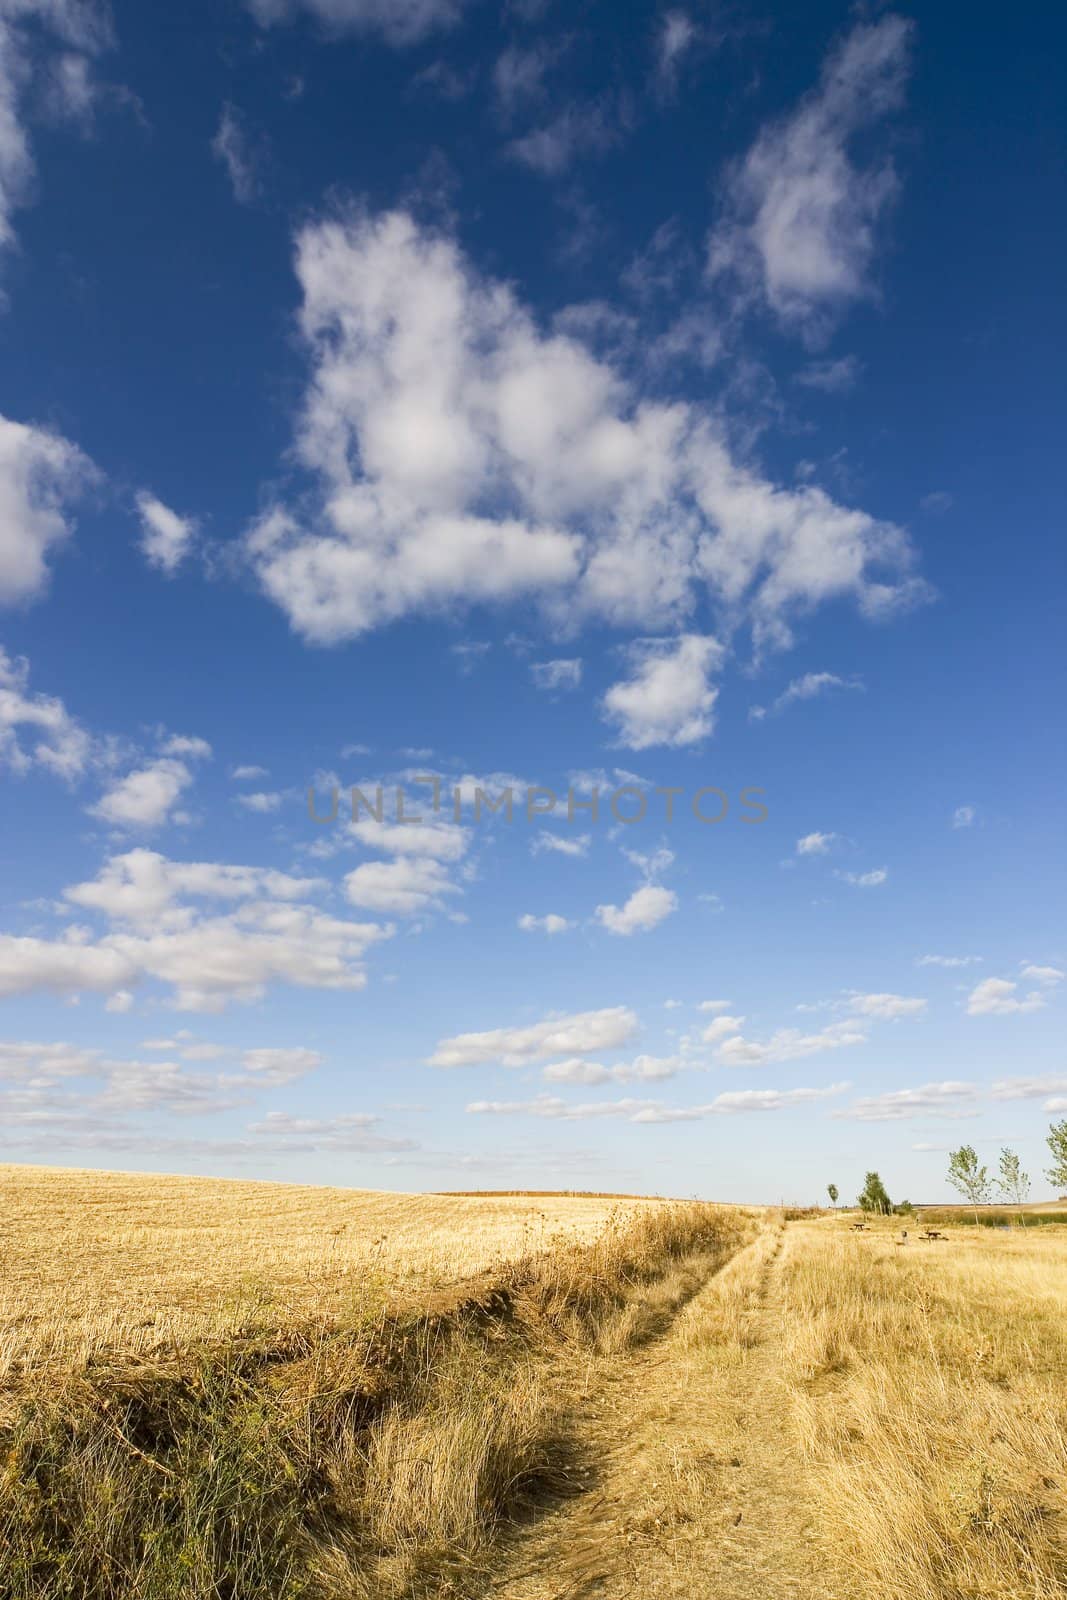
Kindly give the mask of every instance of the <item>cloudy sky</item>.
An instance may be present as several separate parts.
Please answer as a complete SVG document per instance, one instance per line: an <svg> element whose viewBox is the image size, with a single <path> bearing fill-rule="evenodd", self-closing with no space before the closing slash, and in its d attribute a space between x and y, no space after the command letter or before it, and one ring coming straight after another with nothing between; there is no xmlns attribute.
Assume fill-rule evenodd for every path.
<svg viewBox="0 0 1067 1600"><path fill-rule="evenodd" d="M1062 21L1035 3L1001 16L821 3L610 5L604 0L193 0L179 8L76 0L0 1L0 1158L398 1187L587 1187L807 1201L832 1180L850 1196L875 1165L894 1195L941 1198L946 1149L966 1140L991 1162L1009 1141L1039 1175L1048 1121L1067 1112L1064 1009L1062 513L1063 216Z"/></svg>

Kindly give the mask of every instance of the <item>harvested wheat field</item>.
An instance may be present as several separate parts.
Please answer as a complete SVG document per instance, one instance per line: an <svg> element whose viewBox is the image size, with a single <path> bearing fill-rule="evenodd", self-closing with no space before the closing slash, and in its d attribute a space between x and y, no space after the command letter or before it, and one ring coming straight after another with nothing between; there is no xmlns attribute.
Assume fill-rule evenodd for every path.
<svg viewBox="0 0 1067 1600"><path fill-rule="evenodd" d="M250 1324L283 1326L295 1317L333 1314L380 1302L383 1292L428 1290L563 1240L592 1238L610 1217L635 1211L647 1202L589 1197L448 1197L267 1183L0 1165L0 1374L28 1364L81 1362L102 1346L130 1352L210 1336Z"/></svg>
<svg viewBox="0 0 1067 1600"><path fill-rule="evenodd" d="M957 1229L930 1244L887 1222L853 1234L848 1217L664 1202L642 1205L572 1197L426 1197L28 1171L20 1203L6 1207L4 1263L27 1303L38 1271L37 1344L64 1357L9 1366L0 1404L0 1596L20 1600L414 1600L435 1595L461 1600L703 1600L1061 1600L1067 1591L1067 1241L1058 1229ZM281 1285L258 1317L220 1317L219 1300L245 1291L240 1265L246 1250L251 1271ZM145 1306L165 1322L136 1328L128 1284L118 1283L127 1256ZM42 1330L67 1313L77 1321L78 1339ZM322 1246L321 1233L345 1225L345 1246ZM210 1194L218 1210L181 1217ZM457 1270L447 1277L450 1228ZM93 1333L90 1301L105 1320Z"/></svg>

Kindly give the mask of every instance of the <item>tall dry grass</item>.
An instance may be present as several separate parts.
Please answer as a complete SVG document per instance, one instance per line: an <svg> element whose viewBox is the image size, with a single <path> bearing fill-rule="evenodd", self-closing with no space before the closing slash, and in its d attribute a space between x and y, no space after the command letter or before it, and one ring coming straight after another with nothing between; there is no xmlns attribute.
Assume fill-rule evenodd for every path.
<svg viewBox="0 0 1067 1600"><path fill-rule="evenodd" d="M1062 1600L1067 1591L1067 1240L1046 1229L997 1235L974 1227L953 1235L947 1244L898 1243L901 1229L889 1225L859 1238L827 1223L803 1226L792 1236L782 1272L785 1364L821 1513L853 1576L856 1593L900 1600Z"/></svg>
<svg viewBox="0 0 1067 1600"><path fill-rule="evenodd" d="M659 1206L612 1217L591 1240L560 1239L449 1291L349 1303L345 1313L300 1318L262 1333L225 1332L144 1355L97 1347L83 1368L23 1374L0 1398L0 1593L8 1600L387 1600L394 1596L469 1594L502 1521L519 1514L530 1497L578 1481L572 1398L594 1353L638 1343L745 1237L745 1215L708 1206Z"/></svg>

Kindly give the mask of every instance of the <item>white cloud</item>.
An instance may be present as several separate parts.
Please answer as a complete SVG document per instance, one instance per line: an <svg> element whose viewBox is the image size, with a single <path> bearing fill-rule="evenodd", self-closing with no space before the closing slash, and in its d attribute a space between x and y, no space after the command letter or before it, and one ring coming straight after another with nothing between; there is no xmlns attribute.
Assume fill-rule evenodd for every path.
<svg viewBox="0 0 1067 1600"><path fill-rule="evenodd" d="M575 689L580 686L582 675L582 661L578 659L556 659L530 665L531 676L537 688L552 691Z"/></svg>
<svg viewBox="0 0 1067 1600"><path fill-rule="evenodd" d="M670 10L663 15L656 40L655 78L661 93L670 94L675 90L681 61L700 39L700 31L689 15L681 10Z"/></svg>
<svg viewBox="0 0 1067 1600"><path fill-rule="evenodd" d="M698 1120L711 1116L786 1109L791 1106L815 1102L838 1095L848 1088L848 1084L835 1084L822 1088L798 1088L790 1090L757 1090L725 1092L706 1104L687 1107L671 1107L655 1101L632 1099L572 1104L557 1097L542 1095L531 1101L518 1102L478 1101L467 1104L468 1113L475 1114L528 1116L553 1120L582 1120L617 1119L643 1125Z"/></svg>
<svg viewBox="0 0 1067 1600"><path fill-rule="evenodd" d="M629 1007L618 1007L548 1018L536 1024L459 1035L439 1042L428 1064L445 1067L498 1063L507 1066L522 1066L556 1056L562 1057L592 1054L625 1045L637 1030L637 1017Z"/></svg>
<svg viewBox="0 0 1067 1600"><path fill-rule="evenodd" d="M468 830L454 823L430 820L397 823L379 822L372 816L351 823L346 831L362 845L393 855L420 855L448 861L457 861L465 854L469 844Z"/></svg>
<svg viewBox="0 0 1067 1600"><path fill-rule="evenodd" d="M866 888L882 886L887 882L889 874L887 868L879 868L860 873L844 871L835 874L843 881L855 887Z"/></svg>
<svg viewBox="0 0 1067 1600"><path fill-rule="evenodd" d="M120 829L146 831L155 829L170 821L175 805L195 780L187 761L209 759L212 753L210 744L200 738L172 735L161 743L159 756L114 781L95 804L88 808L90 814Z"/></svg>
<svg viewBox="0 0 1067 1600"><path fill-rule="evenodd" d="M765 1043L750 1041L739 1035L728 1038L718 1045L715 1056L723 1065L749 1067L800 1059L827 1051L867 1043L867 1035L852 1022L840 1022L829 1025L818 1033L806 1034L796 1029L780 1029Z"/></svg>
<svg viewBox="0 0 1067 1600"><path fill-rule="evenodd" d="M23 658L10 658L0 646L0 763L22 776L37 766L69 781L84 772L92 753L92 741L58 698L30 692L29 686L29 663Z"/></svg>
<svg viewBox="0 0 1067 1600"><path fill-rule="evenodd" d="M450 28L458 23L469 0L248 0L249 8L260 25L267 26L290 21L295 13L305 11L330 33L354 32L379 33L391 44L398 47L410 46L434 31Z"/></svg>
<svg viewBox="0 0 1067 1600"><path fill-rule="evenodd" d="M645 399L625 376L571 333L544 332L508 286L477 276L452 239L421 227L406 213L390 213L309 224L297 238L296 271L304 295L299 324L313 366L297 431L296 460L313 475L318 492L267 509L246 537L245 550L262 586L305 638L325 644L356 636L402 616L532 597L554 624L573 628L588 618L651 630L683 626L703 596L750 619L762 646L788 643L790 614L851 594L871 618L924 596L908 573L913 553L902 529L839 505L814 486L780 488L732 458L718 414L686 402ZM666 743L700 737L711 708L702 668L709 665L707 640L677 645L693 703L688 718L664 714ZM638 737L657 728L638 715Z"/></svg>
<svg viewBox="0 0 1067 1600"><path fill-rule="evenodd" d="M259 1083L275 1086L281 1086L303 1077L321 1065L323 1057L317 1052L306 1048L261 1047L243 1051L242 1064L245 1070L254 1076Z"/></svg>
<svg viewBox="0 0 1067 1600"><path fill-rule="evenodd" d="M991 1087L991 1097L996 1100L1010 1100L1032 1098L1045 1099L1050 1096L1057 1096L1067 1090L1067 1076L1050 1074L1036 1077L1022 1077L998 1080ZM1061 1105L1048 1100L1044 1109L1062 1109Z"/></svg>
<svg viewBox="0 0 1067 1600"><path fill-rule="evenodd" d="M268 769L257 765L240 765L233 768L231 776L234 781L255 781L269 776Z"/></svg>
<svg viewBox="0 0 1067 1600"><path fill-rule="evenodd" d="M0 416L0 605L24 604L42 596L49 583L48 555L69 537L74 525L67 509L97 478L96 468L78 448L58 434ZM3 22L0 18L0 47L3 42ZM0 198L0 220L2 224L2 202Z"/></svg>
<svg viewBox="0 0 1067 1600"><path fill-rule="evenodd" d="M966 1011L970 1015L1010 1014L1031 1012L1041 1008L1046 1004L1045 996L1036 990L1021 997L1018 993L1018 984L1013 981L991 977L979 983L969 994Z"/></svg>
<svg viewBox="0 0 1067 1600"><path fill-rule="evenodd" d="M925 998L909 998L890 993L854 994L849 1001L849 1009L856 1014L881 1020L897 1020L902 1018L918 1016L925 1012L928 1003Z"/></svg>
<svg viewBox="0 0 1067 1600"><path fill-rule="evenodd" d="M697 742L709 736L714 726L713 711L718 691L710 686L708 676L722 663L723 648L712 638L686 634L675 641L646 643L633 648L633 676L612 686L603 697L603 710L608 720L616 725L621 743L631 749L643 749L659 745L680 746Z"/></svg>
<svg viewBox="0 0 1067 1600"><path fill-rule="evenodd" d="M845 1110L835 1113L839 1117L864 1121L884 1121L907 1120L917 1116L962 1117L977 1115L978 1087L969 1082L946 1081L859 1099Z"/></svg>
<svg viewBox="0 0 1067 1600"><path fill-rule="evenodd" d="M254 1135L259 1143L285 1151L306 1153L321 1150L335 1150L361 1153L400 1152L418 1149L417 1142L411 1139L385 1136L373 1131L381 1120L377 1115L365 1113L347 1113L324 1119L300 1117L284 1112L270 1112L260 1121L250 1125L249 1132Z"/></svg>
<svg viewBox="0 0 1067 1600"><path fill-rule="evenodd" d="M573 857L582 857L587 854L591 840L591 835L559 835L541 829L531 842L531 853L538 854L546 851Z"/></svg>
<svg viewBox="0 0 1067 1600"><path fill-rule="evenodd" d="M701 1001L697 1009L703 1012L718 1014L724 1012L729 1011L732 1004L729 1000L718 999Z"/></svg>
<svg viewBox="0 0 1067 1600"><path fill-rule="evenodd" d="M135 497L142 527L141 550L149 564L159 569L168 577L172 576L189 553L196 535L197 525L195 520L179 515L150 493L142 492Z"/></svg>
<svg viewBox="0 0 1067 1600"><path fill-rule="evenodd" d="M270 814L276 812L281 807L284 797L280 792L259 791L236 795L236 803L245 809L258 814Z"/></svg>
<svg viewBox="0 0 1067 1600"><path fill-rule="evenodd" d="M1025 964L1022 968L1021 974L1023 978L1046 987L1054 987L1064 980L1065 976L1064 971L1056 967Z"/></svg>
<svg viewBox="0 0 1067 1600"><path fill-rule="evenodd" d="M834 833L824 833L816 831L808 834L797 840L795 849L798 855L827 855L838 836Z"/></svg>
<svg viewBox="0 0 1067 1600"><path fill-rule="evenodd" d="M119 828L146 830L154 829L169 821L172 810L182 795L193 783L193 775L185 763L174 759L160 758L118 779L89 810L91 814Z"/></svg>
<svg viewBox="0 0 1067 1600"><path fill-rule="evenodd" d="M955 829L960 829L972 826L976 818L977 812L973 805L963 805L956 808L952 815L951 826Z"/></svg>
<svg viewBox="0 0 1067 1600"><path fill-rule="evenodd" d="M983 958L978 956L956 956L926 955L917 959L916 964L920 966L935 966L948 969L963 968L973 964L980 964Z"/></svg>
<svg viewBox="0 0 1067 1600"><path fill-rule="evenodd" d="M191 900L239 902L265 898L290 902L305 898L327 887L323 879L294 877L271 869L209 862L175 862L150 850L139 848L110 858L96 878L65 889L64 899L83 909L101 912L110 919L156 926L190 926L194 914L180 902Z"/></svg>
<svg viewBox="0 0 1067 1600"><path fill-rule="evenodd" d="M638 1055L632 1062L609 1066L575 1057L547 1064L541 1074L547 1081L573 1083L589 1086L610 1082L659 1081L674 1078L680 1069L681 1063L678 1057L656 1057L649 1055Z"/></svg>
<svg viewBox="0 0 1067 1600"><path fill-rule="evenodd" d="M853 156L859 135L869 142L870 127L901 104L913 24L892 13L873 23L860 23L825 60L820 86L791 114L766 127L731 176L727 210L708 242L711 275L734 274L744 292L759 294L784 325L805 331L824 328L834 313L849 302L871 294L869 274L876 244L876 225L897 190L891 162L875 157L863 166Z"/></svg>
<svg viewBox="0 0 1067 1600"><path fill-rule="evenodd" d="M527 913L519 917L518 925L521 930L527 932L541 932L551 936L568 931L574 927L574 923L557 914L550 913L540 917Z"/></svg>
<svg viewBox="0 0 1067 1600"><path fill-rule="evenodd" d="M24 99L39 86L40 68L45 67L49 80L45 103L55 115L85 120L95 96L89 60L111 44L111 31L106 8L89 0L6 0L0 11L0 249L10 248L14 242L12 214L25 201L32 186L34 165L22 117ZM4 519L0 509L0 527Z"/></svg>
<svg viewBox="0 0 1067 1600"><path fill-rule="evenodd" d="M701 1036L704 1044L715 1045L739 1032L745 1021L744 1016L719 1015L709 1024L704 1029Z"/></svg>
<svg viewBox="0 0 1067 1600"><path fill-rule="evenodd" d="M344 882L347 897L352 904L374 911L401 916L409 916L441 908L445 896L460 893L458 887L450 880L447 869L435 858L415 856L400 856L389 862L366 862L346 875Z"/></svg>
<svg viewBox="0 0 1067 1600"><path fill-rule="evenodd" d="M66 889L67 902L103 915L112 926L101 938L82 927L68 927L55 939L0 936L0 994L11 995L40 991L74 995L83 991L127 994L149 978L169 988L168 1003L182 1010L220 1010L231 1000L258 1000L272 982L311 988L354 990L366 985L362 961L371 944L390 936L392 928L331 917L301 899L323 887L318 880L298 879L267 869L212 863L176 863L145 849L111 858L96 879ZM223 901L224 913L197 903Z"/></svg>
<svg viewBox="0 0 1067 1600"><path fill-rule="evenodd" d="M657 926L678 908L678 899L675 893L661 886L646 884L634 892L621 908L610 904L599 905L596 909L596 918L602 926L615 935L626 936L649 931Z"/></svg>
<svg viewBox="0 0 1067 1600"><path fill-rule="evenodd" d="M261 163L261 143L253 137L241 112L228 102L223 106L218 127L211 146L212 153L225 168L236 200L243 205L253 205L261 193L260 167Z"/></svg>
<svg viewBox="0 0 1067 1600"><path fill-rule="evenodd" d="M864 692L864 682L857 677L845 678L833 673L824 672L808 673L790 682L785 689L772 703L769 709L758 705L750 707L749 720L761 720L769 714L778 714L796 702L810 700L834 690L847 690Z"/></svg>

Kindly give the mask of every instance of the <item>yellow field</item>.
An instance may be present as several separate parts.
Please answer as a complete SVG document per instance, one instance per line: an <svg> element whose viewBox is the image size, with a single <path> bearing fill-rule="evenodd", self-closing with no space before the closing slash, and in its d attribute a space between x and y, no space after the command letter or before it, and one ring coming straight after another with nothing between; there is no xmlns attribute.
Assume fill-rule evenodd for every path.
<svg viewBox="0 0 1067 1600"><path fill-rule="evenodd" d="M1067 1595L1067 1228L974 1228L952 1212L942 1241L920 1241L915 1220L875 1219L855 1233L848 1215L565 1196L427 1196L11 1168L0 1170L4 1281L0 1321L9 1381L0 1384L0 1596L8 1600L409 1600L551 1600L587 1594L602 1600L871 1600L1064 1600Z"/></svg>
<svg viewBox="0 0 1067 1600"><path fill-rule="evenodd" d="M564 1238L591 1239L612 1215L635 1212L643 1202L581 1197L443 1196L21 1166L0 1167L0 1376L29 1361L79 1365L101 1346L131 1352L217 1335L248 1322L276 1327L309 1315L339 1315L387 1290L417 1291L456 1280Z"/></svg>

